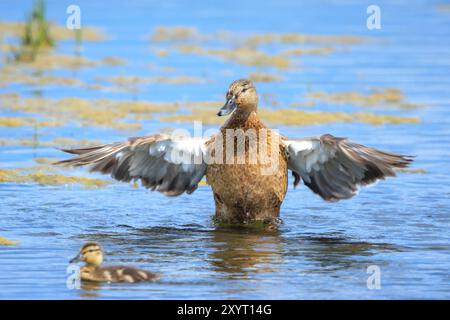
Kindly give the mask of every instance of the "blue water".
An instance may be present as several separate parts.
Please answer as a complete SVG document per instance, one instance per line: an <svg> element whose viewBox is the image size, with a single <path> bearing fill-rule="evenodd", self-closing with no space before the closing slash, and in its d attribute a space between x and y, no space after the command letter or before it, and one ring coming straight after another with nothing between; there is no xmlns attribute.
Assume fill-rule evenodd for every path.
<svg viewBox="0 0 450 320"><path fill-rule="evenodd" d="M142 101L199 101L222 100L228 85L234 79L244 77L255 69L207 57L172 54L165 58L152 55L149 35L156 26L192 26L206 34L222 30L245 34L255 32L297 32L309 34L353 35L370 37L373 41L353 46L341 46L331 55L297 57L298 69L268 71L283 76L285 80L279 83L257 84L259 93L275 93L282 107L303 100L309 91L339 92L344 91L366 92L372 88L395 87L403 91L409 102L424 106L413 110L378 110L349 105L317 104L311 111L357 111L419 117L420 124L387 125L377 126L343 123L302 127L278 126L281 132L291 138L329 133L372 146L416 156L413 167L424 169L426 174L402 174L365 189L354 199L327 204L305 187L290 188L281 211L283 223L277 232L217 228L213 223L214 205L210 188L202 185L193 195L170 198L125 184L114 183L102 189L86 189L75 186L45 186L10 183L0 184L0 236L19 241L17 245L0 247L0 299L75 299L79 298L174 299L351 299L450 298L450 163L450 13L438 10L438 1L376 1L382 11L382 29L370 31L366 27L366 8L372 2L362 1L229 1L220 4L180 1L163 2L123 1L79 1L83 24L101 27L113 38L105 42L85 43L83 55L93 60L110 55L130 60L126 66L89 68L78 71L74 76L88 83L97 76L128 75L152 76L161 74L146 67L150 63L177 68L175 74L207 77L209 84L145 85L136 97ZM68 289L66 285L68 262L76 253L83 242L100 241L106 252L106 264L133 265L161 273L162 281L150 284L109 284ZM41 128L39 134L44 140L62 137L108 141L124 140L127 136L143 135L174 126L192 129L192 124L176 124L148 120L144 129L130 132L79 126L76 122L60 128ZM36 157L63 158L59 151L49 147L0 146L0 169L33 165ZM72 96L91 98L131 99L130 93L103 92L55 85L40 87L42 96L53 98ZM0 3L0 20L23 20L32 3L5 0ZM48 18L65 25L67 1L48 1ZM0 138L32 138L33 127L0 128ZM367 267L377 265L381 272L381 289L367 288ZM16 92L26 96L34 92L35 88L16 85L0 88L1 92ZM58 52L73 53L73 43L63 41L58 48ZM79 168L77 174L96 177ZM267 52L276 52L276 46L266 46ZM12 114L0 107L0 116Z"/></svg>

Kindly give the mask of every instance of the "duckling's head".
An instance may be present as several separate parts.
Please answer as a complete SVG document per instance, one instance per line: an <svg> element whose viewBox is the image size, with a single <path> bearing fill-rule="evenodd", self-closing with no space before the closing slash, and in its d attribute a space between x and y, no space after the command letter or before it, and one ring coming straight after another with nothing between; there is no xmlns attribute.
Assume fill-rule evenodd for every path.
<svg viewBox="0 0 450 320"><path fill-rule="evenodd" d="M103 254L101 246L97 243L93 242L90 242L83 245L78 255L69 262L84 261L87 265L96 266L100 265L103 261Z"/></svg>
<svg viewBox="0 0 450 320"><path fill-rule="evenodd" d="M235 81L231 84L227 93L226 94L226 101L225 105L221 108L217 115L220 116L228 115L236 109L237 111L248 112L256 111L258 102L258 98L257 94L256 89L252 81L245 79L241 79Z"/></svg>

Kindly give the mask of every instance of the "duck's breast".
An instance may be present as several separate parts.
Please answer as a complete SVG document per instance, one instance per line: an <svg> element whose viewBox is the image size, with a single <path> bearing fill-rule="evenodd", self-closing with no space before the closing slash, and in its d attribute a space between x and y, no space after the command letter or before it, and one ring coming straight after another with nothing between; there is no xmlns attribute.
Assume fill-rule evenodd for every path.
<svg viewBox="0 0 450 320"><path fill-rule="evenodd" d="M265 128L256 129L250 127L250 130L256 131L256 140L252 142L254 136L249 132L249 128L243 128L233 136L225 132L226 129L221 131L223 141L221 145L218 142L215 146L216 149L222 147L222 158L213 153L214 157L214 163L208 165L207 170L207 181L211 186L215 194L225 203L233 203L238 202L255 203L264 201L268 198L282 202L287 190L287 163L286 154L278 133ZM234 148L230 148L230 144L234 146ZM230 153L231 149L235 151Z"/></svg>

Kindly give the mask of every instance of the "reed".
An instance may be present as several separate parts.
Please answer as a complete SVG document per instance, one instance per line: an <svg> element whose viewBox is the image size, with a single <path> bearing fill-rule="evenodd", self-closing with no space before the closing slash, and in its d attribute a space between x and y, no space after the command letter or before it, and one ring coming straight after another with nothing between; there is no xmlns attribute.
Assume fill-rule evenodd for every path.
<svg viewBox="0 0 450 320"><path fill-rule="evenodd" d="M45 0L35 0L33 3L33 8L26 21L23 33L20 40L20 46L17 50L13 52L15 61L34 61L37 55L40 50L54 46L55 42L50 33L50 27L45 15Z"/></svg>

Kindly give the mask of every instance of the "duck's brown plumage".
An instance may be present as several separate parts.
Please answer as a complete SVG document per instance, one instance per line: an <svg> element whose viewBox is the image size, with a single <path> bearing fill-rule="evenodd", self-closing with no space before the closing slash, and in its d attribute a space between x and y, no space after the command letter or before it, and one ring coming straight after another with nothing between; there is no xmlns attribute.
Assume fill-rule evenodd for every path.
<svg viewBox="0 0 450 320"><path fill-rule="evenodd" d="M223 116L235 111L221 129L220 134L207 139L176 137L158 134L139 138L131 138L126 142L109 144L79 149L63 150L78 156L71 159L61 161L56 164L77 166L89 165L91 170L109 174L114 178L121 181L141 180L144 186L171 196L194 192L205 173L213 190L216 208L216 219L222 222L240 223L258 220L273 222L279 215L280 206L286 194L288 169L295 176L294 187L301 181L314 192L327 201L335 201L352 197L357 193L358 187L395 174L394 169L407 167L412 160L410 157L379 150L350 142L346 139L326 134L318 137L299 139L289 139L282 137L274 130L267 130L266 137L256 134L258 143L267 139L265 148L270 160L277 161L276 170L271 174L261 172L268 164L248 163L243 164L207 161L221 143L225 151L227 142L235 138L227 139L226 130L236 130L244 135L251 131L259 133L267 129L259 119L257 112L258 98L255 87L251 81L243 79L232 82L226 96L227 102L217 115ZM244 159L256 154L255 150L260 148L245 142ZM243 158L233 154L234 161ZM260 159L260 152L256 152L258 162Z"/></svg>
<svg viewBox="0 0 450 320"><path fill-rule="evenodd" d="M208 184L210 184L213 190L216 210L216 217L220 222L237 223L249 222L257 220L267 222L271 222L278 218L281 204L284 199L287 189L287 160L284 145L271 146L272 139L271 135L276 135L275 141L282 141L277 132L268 129L259 119L255 111L248 113L234 113L219 132L223 138L223 150L226 150L227 138L226 129L241 129L244 135L249 130L259 133L261 129L267 130L267 154L270 158L271 152L270 148L274 147L277 151L277 160L278 169L274 174L262 175L261 170L261 164L260 153L257 149L258 145L250 144L248 140L240 139L245 142L245 157L252 153L257 154L257 164L238 164L238 154L234 156L234 164L227 164L225 158L221 164L208 164L206 176ZM257 143L261 137L257 135ZM240 140L235 139L234 143Z"/></svg>

